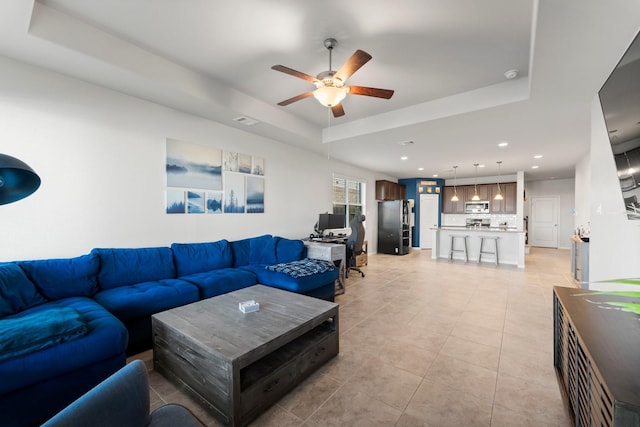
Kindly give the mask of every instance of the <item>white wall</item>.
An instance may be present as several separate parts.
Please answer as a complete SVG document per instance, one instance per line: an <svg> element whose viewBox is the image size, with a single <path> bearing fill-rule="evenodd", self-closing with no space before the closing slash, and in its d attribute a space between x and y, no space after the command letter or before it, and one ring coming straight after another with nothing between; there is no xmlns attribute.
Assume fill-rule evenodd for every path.
<svg viewBox="0 0 640 427"><path fill-rule="evenodd" d="M590 213L591 225L590 256L589 260L590 264L589 277L591 282L623 278L640 278L640 221L627 219L612 152L598 96L592 101L591 148L591 188Z"/></svg>
<svg viewBox="0 0 640 427"><path fill-rule="evenodd" d="M372 172L331 160L319 155L210 121L5 58L0 57L0 152L19 158L31 166L41 177L42 185L33 195L18 202L0 207L0 261L78 256L95 247L139 247L184 242L210 241L225 238L232 240L266 233L296 238L310 234L319 212L331 210L332 172L360 179L367 183L367 238L370 248L377 247L375 191L375 177ZM165 215L165 142L167 137L263 157L266 171L264 214L181 215Z"/></svg>
<svg viewBox="0 0 640 427"><path fill-rule="evenodd" d="M590 213L591 199L591 157L589 152L576 164L575 173L575 205L574 228L590 223L591 219Z"/></svg>
<svg viewBox="0 0 640 427"><path fill-rule="evenodd" d="M529 181L525 183L525 187L527 200L523 204L524 215L529 217L529 226L531 226L531 202L534 197L558 196L560 200L558 216L558 248L566 249L570 249L570 238L573 233L574 226L575 186L575 179L558 179L553 180Z"/></svg>

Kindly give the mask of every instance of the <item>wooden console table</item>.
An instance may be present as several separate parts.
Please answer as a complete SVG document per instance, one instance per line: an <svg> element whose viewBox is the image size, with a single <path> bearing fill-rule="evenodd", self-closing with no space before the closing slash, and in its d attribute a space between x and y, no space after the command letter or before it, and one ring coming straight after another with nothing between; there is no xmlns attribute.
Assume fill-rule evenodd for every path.
<svg viewBox="0 0 640 427"><path fill-rule="evenodd" d="M628 302L634 298L606 295L583 289L554 287L554 362L577 427L586 426L640 426L640 315L622 311L616 302Z"/></svg>
<svg viewBox="0 0 640 427"><path fill-rule="evenodd" d="M335 286L335 295L343 294L345 291L345 287L346 265L348 260L346 260L346 245L338 243L329 243L318 241L303 241L307 249L307 257L320 260L333 262L339 269L339 276Z"/></svg>

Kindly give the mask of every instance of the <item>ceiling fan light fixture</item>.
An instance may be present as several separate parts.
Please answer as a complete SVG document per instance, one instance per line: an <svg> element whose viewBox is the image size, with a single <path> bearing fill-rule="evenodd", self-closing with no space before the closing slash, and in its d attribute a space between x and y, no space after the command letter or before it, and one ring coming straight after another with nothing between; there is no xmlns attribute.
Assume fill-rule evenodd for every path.
<svg viewBox="0 0 640 427"><path fill-rule="evenodd" d="M333 85L323 85L315 90L313 93L314 97L325 107L332 107L338 105L346 96L348 92L348 87L337 87Z"/></svg>

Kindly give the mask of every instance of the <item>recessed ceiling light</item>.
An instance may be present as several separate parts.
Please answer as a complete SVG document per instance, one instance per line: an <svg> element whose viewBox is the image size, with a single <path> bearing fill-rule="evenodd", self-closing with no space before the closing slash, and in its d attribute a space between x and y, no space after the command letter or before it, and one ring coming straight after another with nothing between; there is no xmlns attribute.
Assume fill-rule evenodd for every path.
<svg viewBox="0 0 640 427"><path fill-rule="evenodd" d="M483 164L479 164L478 167L483 168L486 166Z"/></svg>
<svg viewBox="0 0 640 427"><path fill-rule="evenodd" d="M530 167L533 169L536 169L540 167L538 165L534 165Z"/></svg>
<svg viewBox="0 0 640 427"><path fill-rule="evenodd" d="M509 143L507 142L501 142L497 145L500 147L505 147L509 145Z"/></svg>
<svg viewBox="0 0 640 427"><path fill-rule="evenodd" d="M532 158L539 159L543 157L543 155L539 154L537 155L533 155L535 156Z"/></svg>
<svg viewBox="0 0 640 427"><path fill-rule="evenodd" d="M424 167L419 167L418 169L419 171L423 171L424 169Z"/></svg>
<svg viewBox="0 0 640 427"><path fill-rule="evenodd" d="M407 156L403 156L399 159L403 160L407 160L409 158Z"/></svg>
<svg viewBox="0 0 640 427"><path fill-rule="evenodd" d="M438 174L433 174L433 177L436 178L438 177Z"/></svg>

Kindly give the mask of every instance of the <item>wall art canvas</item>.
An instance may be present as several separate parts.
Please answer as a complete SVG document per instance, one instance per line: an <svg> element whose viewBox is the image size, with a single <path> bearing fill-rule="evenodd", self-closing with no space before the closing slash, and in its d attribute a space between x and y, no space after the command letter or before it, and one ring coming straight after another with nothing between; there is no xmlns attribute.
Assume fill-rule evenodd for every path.
<svg viewBox="0 0 640 427"><path fill-rule="evenodd" d="M205 192L191 191L187 191L187 211L189 214L204 213L205 211Z"/></svg>
<svg viewBox="0 0 640 427"><path fill-rule="evenodd" d="M222 213L222 200L223 192L206 192L206 213L217 214Z"/></svg>
<svg viewBox="0 0 640 427"><path fill-rule="evenodd" d="M255 175L257 175L264 176L265 172L264 162L264 158L255 156L253 156L252 159L252 169L251 173Z"/></svg>
<svg viewBox="0 0 640 427"><path fill-rule="evenodd" d="M222 150L215 148L194 144L179 140L168 138L166 144L166 164L167 186L193 189L214 190L222 190Z"/></svg>
<svg viewBox="0 0 640 427"><path fill-rule="evenodd" d="M252 159L250 155L242 154L238 154L238 171L242 173L247 173L247 174L251 173L252 165Z"/></svg>
<svg viewBox="0 0 640 427"><path fill-rule="evenodd" d="M247 193L246 202L246 213L264 213L264 194L265 192L264 179L260 177L247 176L246 193Z"/></svg>
<svg viewBox="0 0 640 427"><path fill-rule="evenodd" d="M166 213L171 214L185 214L185 192L181 190L176 190L168 189L166 192Z"/></svg>
<svg viewBox="0 0 640 427"><path fill-rule="evenodd" d="M238 172L239 170L239 154L236 152L224 151L223 156L223 171Z"/></svg>
<svg viewBox="0 0 640 427"><path fill-rule="evenodd" d="M245 213L245 176L237 173L225 173L224 180L224 213Z"/></svg>
<svg viewBox="0 0 640 427"><path fill-rule="evenodd" d="M165 164L166 178L166 214L197 214L264 213L265 183L265 158L192 143L172 138L166 138L166 160Z"/></svg>

